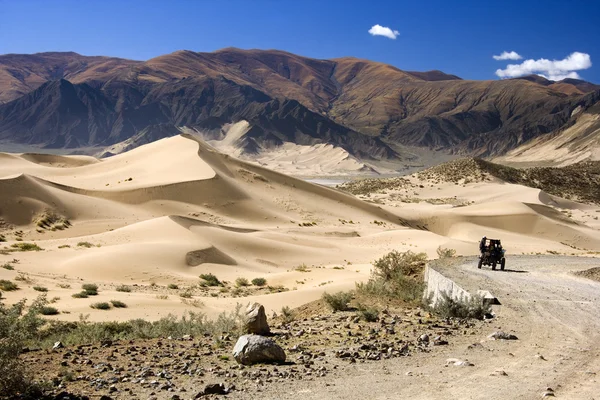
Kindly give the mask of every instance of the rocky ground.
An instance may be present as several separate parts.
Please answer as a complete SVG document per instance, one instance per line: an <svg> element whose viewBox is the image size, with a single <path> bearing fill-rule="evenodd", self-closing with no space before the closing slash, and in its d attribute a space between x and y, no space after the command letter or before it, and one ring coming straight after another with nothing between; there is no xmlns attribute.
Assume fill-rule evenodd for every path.
<svg viewBox="0 0 600 400"><path fill-rule="evenodd" d="M486 333L485 322L465 322L441 320L417 308L383 310L377 322L365 322L353 311L330 313L320 301L295 309L295 321L285 323L282 315L272 320L272 338L283 347L287 355L287 363L280 365L241 366L232 358L232 350L237 338L225 333L221 338L184 336L157 340L107 341L98 344L29 351L22 357L37 379L53 382L55 393L67 392L92 398L106 396L115 399L192 399L203 393L206 385L221 384L229 393L226 398L278 398L260 394L273 385L291 385L302 387L306 381L325 386L331 379L343 377L347 368L359 365L369 365L396 359L402 360L439 353L439 349L475 336L480 337Z"/></svg>

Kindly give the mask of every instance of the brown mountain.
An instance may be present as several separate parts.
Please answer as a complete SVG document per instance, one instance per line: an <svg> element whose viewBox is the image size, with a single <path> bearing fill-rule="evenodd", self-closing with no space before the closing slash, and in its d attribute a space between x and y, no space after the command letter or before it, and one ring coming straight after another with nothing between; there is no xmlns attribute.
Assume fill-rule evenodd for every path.
<svg viewBox="0 0 600 400"><path fill-rule="evenodd" d="M0 98L8 102L0 106L0 139L58 147L76 147L86 145L109 145L133 136L154 125L189 126L215 132L225 123L248 120L253 127L249 135L264 146L273 146L285 141L307 144L326 142L341 146L357 156L380 158L394 157L402 145L427 147L477 155L501 154L530 140L568 125L573 111L590 107L600 99L600 92L590 92L597 87L584 81L548 83L536 78L495 81L468 81L439 71L409 72L384 64L350 57L330 60L316 60L276 50L242 50L230 48L210 53L179 51L143 62L103 57L86 57L71 53L50 53L0 56Z"/></svg>

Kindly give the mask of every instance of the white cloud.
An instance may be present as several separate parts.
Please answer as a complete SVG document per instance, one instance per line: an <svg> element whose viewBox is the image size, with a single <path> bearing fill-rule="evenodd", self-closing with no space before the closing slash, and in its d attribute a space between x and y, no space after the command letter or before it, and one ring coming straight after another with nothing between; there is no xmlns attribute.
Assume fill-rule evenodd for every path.
<svg viewBox="0 0 600 400"><path fill-rule="evenodd" d="M495 74L501 78L512 78L532 74L536 74L544 77L549 80L558 81L567 78L579 79L580 77L576 71L590 68L592 65L590 55L585 53L575 52L561 60L556 60L540 59L536 60L530 59L524 61L520 64L510 64L504 69L498 69Z"/></svg>
<svg viewBox="0 0 600 400"><path fill-rule="evenodd" d="M493 55L494 60L519 60L523 57L514 51L509 52L505 51L498 55Z"/></svg>
<svg viewBox="0 0 600 400"><path fill-rule="evenodd" d="M390 29L389 27L384 27L377 24L370 28L368 32L372 35L375 36L383 36L392 39L396 39L396 37L400 35L399 31Z"/></svg>

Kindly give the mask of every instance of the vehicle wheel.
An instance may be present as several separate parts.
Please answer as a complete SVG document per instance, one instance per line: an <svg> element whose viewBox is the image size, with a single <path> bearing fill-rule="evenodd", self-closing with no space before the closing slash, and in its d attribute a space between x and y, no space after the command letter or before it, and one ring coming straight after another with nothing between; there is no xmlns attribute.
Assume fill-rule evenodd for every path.
<svg viewBox="0 0 600 400"><path fill-rule="evenodd" d="M496 268L496 262L493 262L492 265L492 270L495 270Z"/></svg>
<svg viewBox="0 0 600 400"><path fill-rule="evenodd" d="M481 269L482 267L483 260L481 259L479 259L478 265L478 269Z"/></svg>
<svg viewBox="0 0 600 400"><path fill-rule="evenodd" d="M502 258L501 263L501 270L504 270L505 268L505 260L506 259Z"/></svg>

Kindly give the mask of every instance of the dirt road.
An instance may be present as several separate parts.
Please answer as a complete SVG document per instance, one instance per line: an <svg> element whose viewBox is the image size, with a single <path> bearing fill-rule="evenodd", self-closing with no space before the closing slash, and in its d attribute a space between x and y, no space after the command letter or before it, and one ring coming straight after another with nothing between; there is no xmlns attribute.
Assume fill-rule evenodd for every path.
<svg viewBox="0 0 600 400"><path fill-rule="evenodd" d="M279 383L270 385L259 393L244 395L264 399L394 399L404 398L417 399L538 399L551 387L556 398L573 399L600 399L600 283L572 275L572 271L583 270L600 265L599 259L553 256L519 256L510 258L504 272L484 268L478 271L475 258L459 259L447 266L438 266L440 271L468 290L484 289L492 292L502 304L494 307L496 317L469 336L456 337L449 346L405 358L388 360L375 363L351 364L332 377L303 383L301 387ZM512 333L519 339L514 341L496 341L487 339L487 335L499 330ZM474 366L445 366L448 358L468 359Z"/></svg>

